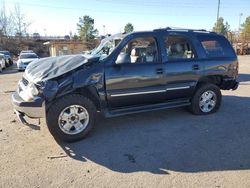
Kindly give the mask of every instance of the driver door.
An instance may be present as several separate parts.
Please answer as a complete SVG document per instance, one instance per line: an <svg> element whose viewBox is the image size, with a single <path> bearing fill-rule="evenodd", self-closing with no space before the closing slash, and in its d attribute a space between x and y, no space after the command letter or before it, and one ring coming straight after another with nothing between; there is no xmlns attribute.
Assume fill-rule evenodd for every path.
<svg viewBox="0 0 250 188"><path fill-rule="evenodd" d="M159 53L156 37L148 36L138 36L129 41L120 52L114 63L110 65L106 65L105 70L105 77L108 106L111 109L126 107L136 106L149 104L158 103L163 101L165 96L165 79L163 66L160 58Z"/></svg>

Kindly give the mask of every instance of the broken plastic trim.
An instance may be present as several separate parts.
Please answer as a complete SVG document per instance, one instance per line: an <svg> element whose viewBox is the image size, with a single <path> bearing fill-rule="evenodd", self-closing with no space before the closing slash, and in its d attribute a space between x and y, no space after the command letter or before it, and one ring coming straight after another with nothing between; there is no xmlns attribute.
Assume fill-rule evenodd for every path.
<svg viewBox="0 0 250 188"><path fill-rule="evenodd" d="M32 124L28 123L24 117L25 117L25 114L18 111L14 109L14 112L17 116L19 121L23 124L29 126ZM41 123L40 118L38 118L38 125L42 124Z"/></svg>
<svg viewBox="0 0 250 188"><path fill-rule="evenodd" d="M25 125L29 125L29 123L25 120L24 116L26 116L24 114L14 109L14 111L18 118L21 123Z"/></svg>

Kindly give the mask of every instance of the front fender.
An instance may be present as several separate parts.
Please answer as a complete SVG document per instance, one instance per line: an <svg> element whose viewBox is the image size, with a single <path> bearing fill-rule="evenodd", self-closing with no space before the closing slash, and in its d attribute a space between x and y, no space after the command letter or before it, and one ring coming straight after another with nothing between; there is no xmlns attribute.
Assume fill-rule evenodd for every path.
<svg viewBox="0 0 250 188"><path fill-rule="evenodd" d="M97 89L98 90L103 88L103 84L104 76L103 69L97 66L90 66L92 67L87 67L81 70L80 70L73 74L73 83L72 87L75 89L92 85L92 86L94 85Z"/></svg>
<svg viewBox="0 0 250 188"><path fill-rule="evenodd" d="M96 66L86 66L81 69L66 76L48 81L48 82L45 86L44 95L48 103L53 103L53 101L57 100L62 97L71 93L79 93L88 95L91 99L95 99L95 101L98 100L98 103L105 105L106 97L104 87L104 72L102 66L99 65L101 64L96 64Z"/></svg>

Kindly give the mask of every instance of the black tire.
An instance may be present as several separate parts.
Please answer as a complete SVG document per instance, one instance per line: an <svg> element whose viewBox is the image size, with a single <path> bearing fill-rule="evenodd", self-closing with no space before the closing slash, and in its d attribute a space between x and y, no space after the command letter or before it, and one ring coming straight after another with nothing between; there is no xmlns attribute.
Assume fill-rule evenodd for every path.
<svg viewBox="0 0 250 188"><path fill-rule="evenodd" d="M5 61L6 68L10 66L9 62Z"/></svg>
<svg viewBox="0 0 250 188"><path fill-rule="evenodd" d="M219 87L213 84L204 84L200 86L199 86L196 91L191 100L191 105L189 109L193 114L198 115L205 115L209 114L214 113L220 108L222 95ZM214 106L211 110L211 111L206 112L202 111L201 107L200 106L200 102L202 95L203 94L208 91L212 91L215 95L215 101L216 101Z"/></svg>
<svg viewBox="0 0 250 188"><path fill-rule="evenodd" d="M13 64L13 62L10 58L9 63L10 61L10 66L14 65Z"/></svg>
<svg viewBox="0 0 250 188"><path fill-rule="evenodd" d="M52 104L47 113L46 122L47 120L47 125L51 133L54 137L56 139L62 140L67 142L71 142L83 139L91 130L93 128L95 121L96 113L96 109L94 103L89 99L81 95L76 94L72 94L64 97L56 101L56 102ZM66 134L59 126L59 118L60 114L63 110L72 105L78 105L83 107L87 110L89 117L88 123L85 129L83 129L80 133L74 134Z"/></svg>

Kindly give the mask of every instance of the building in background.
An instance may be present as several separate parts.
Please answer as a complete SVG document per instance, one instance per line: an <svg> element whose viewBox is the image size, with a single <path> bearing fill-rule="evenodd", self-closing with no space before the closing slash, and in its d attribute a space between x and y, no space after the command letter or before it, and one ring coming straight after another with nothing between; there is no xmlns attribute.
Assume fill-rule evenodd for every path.
<svg viewBox="0 0 250 188"><path fill-rule="evenodd" d="M70 40L56 40L52 41L48 41L43 44L49 47L49 50L50 56L58 56L65 55L76 54L80 54L87 50L88 49L86 43L85 45L82 41Z"/></svg>

